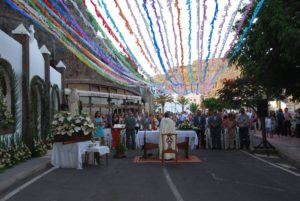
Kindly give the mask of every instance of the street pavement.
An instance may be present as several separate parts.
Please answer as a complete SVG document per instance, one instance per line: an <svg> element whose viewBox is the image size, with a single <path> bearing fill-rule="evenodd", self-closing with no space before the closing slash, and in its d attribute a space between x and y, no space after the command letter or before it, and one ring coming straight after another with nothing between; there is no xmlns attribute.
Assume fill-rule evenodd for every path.
<svg viewBox="0 0 300 201"><path fill-rule="evenodd" d="M259 155L255 156L261 159L259 160L244 152L238 151L212 150L196 150L191 153L198 156L202 161L202 163L188 163L168 164L163 167L158 163L133 163L133 157L141 153L141 151L131 151L127 152L127 158L121 159L110 158L107 166L103 160L101 166L87 166L83 170L69 169L56 169L25 188L11 197L8 201L120 201L208 201L230 201L234 200L245 201L251 201L255 200L262 201L299 201L300 195L300 170L295 167L288 161L277 156L268 156ZM276 165L274 166L260 160L262 160ZM0 194L0 199L6 194ZM6 193L13 190L15 189L8 189ZM279 167L287 167L288 170Z"/></svg>

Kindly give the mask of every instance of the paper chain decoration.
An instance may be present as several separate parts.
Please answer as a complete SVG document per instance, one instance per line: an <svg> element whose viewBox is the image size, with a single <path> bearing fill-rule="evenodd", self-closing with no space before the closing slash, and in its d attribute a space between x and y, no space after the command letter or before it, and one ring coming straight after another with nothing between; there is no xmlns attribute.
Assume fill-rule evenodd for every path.
<svg viewBox="0 0 300 201"><path fill-rule="evenodd" d="M155 95L170 93L186 94L191 93L207 93L221 74L229 67L226 61L228 55L235 56L240 50L242 43L263 5L264 0L260 0L254 9L254 1L239 0L238 4L233 5L233 1L229 0L221 11L221 2L215 1L214 13L210 21L210 31L206 40L205 36L208 13L208 5L212 5L212 1L202 0L185 0L185 4L178 0L157 1L157 0L130 1L113 0L114 8L105 0L97 0L97 4L94 0L67 1L59 0L4 0L5 3L25 17L31 19L35 24L44 29L54 36L80 60L90 68L104 77L118 84L128 87L139 87L141 92L147 87ZM232 41L228 41L232 28L237 22L237 26ZM238 13L242 5L248 2L240 19L237 19ZM196 74L194 74L192 60L195 54L197 59L195 65ZM81 25L86 26L93 33L92 37L85 32L86 28ZM253 8L253 13L246 27L245 23ZM80 24L75 16L79 16L84 24ZM153 73L161 75L156 80ZM215 59L220 59L224 62L215 62ZM242 31L239 41L236 40ZM136 48L141 56L137 56ZM203 47L207 43L207 50ZM96 42L94 37L99 38ZM133 43L130 39L135 38ZM88 14L90 20L86 19ZM86 10L81 10L82 6ZM206 54L205 60L202 58ZM197 26L192 25L196 22ZM223 29L227 26L226 31ZM218 27L217 31L213 30Z"/></svg>

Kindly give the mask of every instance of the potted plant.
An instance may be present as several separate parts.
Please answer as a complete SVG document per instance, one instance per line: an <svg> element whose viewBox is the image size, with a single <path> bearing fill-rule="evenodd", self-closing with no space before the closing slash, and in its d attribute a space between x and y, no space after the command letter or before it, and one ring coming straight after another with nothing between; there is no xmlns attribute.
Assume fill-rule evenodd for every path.
<svg viewBox="0 0 300 201"><path fill-rule="evenodd" d="M190 125L189 121L185 120L184 122L179 125L178 130L193 130L193 128L191 124Z"/></svg>

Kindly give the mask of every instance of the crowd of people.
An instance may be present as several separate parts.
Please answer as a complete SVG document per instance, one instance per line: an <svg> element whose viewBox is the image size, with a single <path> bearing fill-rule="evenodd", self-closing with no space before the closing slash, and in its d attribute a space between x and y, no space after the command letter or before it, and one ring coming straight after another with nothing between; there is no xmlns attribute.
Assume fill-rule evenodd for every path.
<svg viewBox="0 0 300 201"><path fill-rule="evenodd" d="M261 120L253 110L246 110L242 108L237 112L224 112L210 111L205 113L200 110L197 111L195 115L186 112L178 113L170 113L170 117L174 122L176 127L177 127L184 122L188 122L196 130L199 141L197 148L206 148L206 138L205 134L208 128L209 128L211 139L211 149L221 149L221 133L225 131L227 132L225 140L228 149L233 149L238 142L241 149L245 148L248 149L250 145L249 132L255 133L257 130L261 130ZM112 114L110 113L104 116L98 111L95 115L95 122L97 129L95 135L103 140L104 133L103 128L112 128L112 148L116 146L116 140L118 133L114 128L113 130L115 124L125 124L126 132L126 144L128 149L135 149L135 136L139 130L158 130L163 116L163 114L159 112L149 115L149 113L134 113L130 112L127 114ZM293 116L286 107L284 111L280 109L276 112L270 111L268 116L265 119L265 126L267 137L271 137L275 134L282 136L294 136L300 139L300 108L296 110ZM238 127L239 142L235 141L235 135ZM292 121L295 121L295 125L292 130Z"/></svg>

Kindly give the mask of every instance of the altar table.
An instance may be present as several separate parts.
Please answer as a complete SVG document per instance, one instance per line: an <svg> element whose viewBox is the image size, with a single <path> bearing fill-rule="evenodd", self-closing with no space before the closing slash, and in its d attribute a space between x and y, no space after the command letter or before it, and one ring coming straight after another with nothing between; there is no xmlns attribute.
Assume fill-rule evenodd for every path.
<svg viewBox="0 0 300 201"><path fill-rule="evenodd" d="M136 144L137 148L142 148L140 147L144 146L144 157L147 157L147 150L152 149L158 148L159 138L159 131L157 130L155 131L139 131L136 135ZM198 138L196 132L193 130L178 130L176 131L177 135L177 145L179 149L181 149L185 150L185 155L188 159L188 149L194 149L198 144Z"/></svg>

